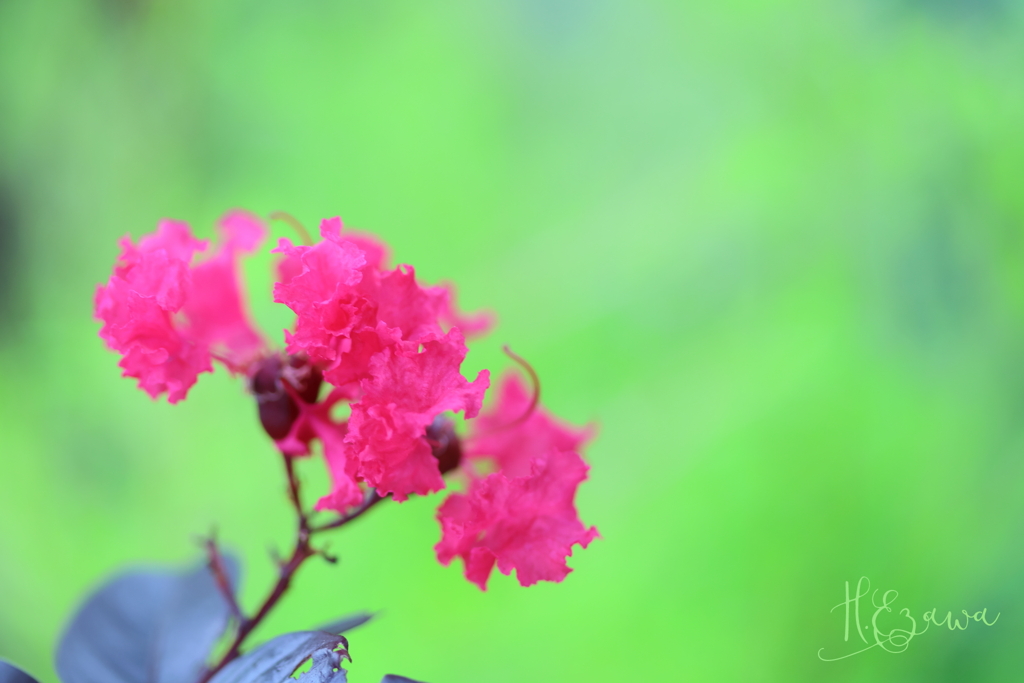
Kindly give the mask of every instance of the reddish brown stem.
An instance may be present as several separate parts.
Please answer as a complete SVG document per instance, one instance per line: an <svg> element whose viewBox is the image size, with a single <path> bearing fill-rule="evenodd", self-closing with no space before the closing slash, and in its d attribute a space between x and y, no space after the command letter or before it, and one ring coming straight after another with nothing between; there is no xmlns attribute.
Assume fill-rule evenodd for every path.
<svg viewBox="0 0 1024 683"><path fill-rule="evenodd" d="M309 530L308 519L304 511L301 500L300 489L300 485L295 473L293 458L287 454L282 453L288 481L290 499L296 511L298 523L298 530L300 536Z"/></svg>
<svg viewBox="0 0 1024 683"><path fill-rule="evenodd" d="M279 565L278 579L252 618L246 618L240 609L228 584L229 591L224 594L238 622L238 628L229 648L216 664L205 672L197 683L206 683L230 662L238 657L245 640L275 606L290 586L293 577L305 560L320 553L310 545L313 533L341 527L359 517L383 498L371 490L362 504L354 510L331 523L317 527L311 527L301 502L300 485L295 473L293 460L289 455L282 454L288 481L289 496L297 515L297 532L295 545L290 558Z"/></svg>
<svg viewBox="0 0 1024 683"><path fill-rule="evenodd" d="M503 345L503 352L524 369L530 378L532 389L532 398L525 411L516 418L511 421L476 432L471 438L477 439L483 437L501 433L509 430L523 423L531 417L539 403L541 387L539 377L530 363L520 356L512 351L508 345Z"/></svg>
<svg viewBox="0 0 1024 683"><path fill-rule="evenodd" d="M285 222L297 232L303 244L310 246L314 243L310 234L302 223L289 213L282 211L274 211L268 215L271 220L279 220Z"/></svg>
<svg viewBox="0 0 1024 683"><path fill-rule="evenodd" d="M239 656L241 647L246 638L262 621L284 594L290 585L292 577L304 561L317 553L309 545L308 531L301 535L293 551L291 558L280 567L278 579L273 588L255 615L251 618L242 620L239 624L238 630L232 643L228 650L217 664L201 679L201 683L205 683L231 661Z"/></svg>
<svg viewBox="0 0 1024 683"><path fill-rule="evenodd" d="M323 525L310 528L310 533L316 533L340 527L356 519L385 498L377 494L375 490L371 489L361 505L338 519Z"/></svg>
<svg viewBox="0 0 1024 683"><path fill-rule="evenodd" d="M540 383L538 375L530 363L520 356L512 351L508 345L503 345L503 352L519 365L527 372L532 384L533 392L531 401L527 408L521 416L504 426L506 428L514 426L526 421L534 411L539 402L540 394Z"/></svg>

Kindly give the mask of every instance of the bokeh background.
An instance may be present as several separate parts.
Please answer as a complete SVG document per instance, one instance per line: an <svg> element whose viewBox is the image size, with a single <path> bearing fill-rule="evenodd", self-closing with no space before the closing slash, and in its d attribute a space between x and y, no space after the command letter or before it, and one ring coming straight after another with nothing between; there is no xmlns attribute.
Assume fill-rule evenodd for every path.
<svg viewBox="0 0 1024 683"><path fill-rule="evenodd" d="M390 0L380 1L6 0L0 4L0 654L55 682L50 654L63 622L88 589L126 562L188 562L197 556L195 537L213 528L246 559L245 598L251 605L273 576L267 549L286 546L292 525L277 460L240 381L222 372L204 376L181 405L152 402L119 372L90 315L94 287L109 276L119 235L149 233L161 216L188 220L203 237L229 207L290 211L308 225L339 213L349 225L379 233L426 282L455 281L465 308L497 311L498 330L472 345L465 371L508 366L499 349L506 342L537 366L549 408L570 420L601 424L577 506L605 537L572 557L568 580L526 589L496 573L486 594L434 560L436 497L383 507L331 540L341 564L311 563L258 637L309 627L358 609L381 610L380 618L352 634L353 682L397 672L435 683L525 681L1006 681L1020 678L1024 630L1024 97L1024 20L1011 0L812 0L685 2L646 0ZM899 655L874 650L835 663L818 660L856 649L843 641L843 582L863 576L899 592L898 608L1001 612L996 626L924 633ZM265 253L246 265L254 315L277 343L289 316L270 303L271 258ZM301 470L310 487L325 486L319 462Z"/></svg>

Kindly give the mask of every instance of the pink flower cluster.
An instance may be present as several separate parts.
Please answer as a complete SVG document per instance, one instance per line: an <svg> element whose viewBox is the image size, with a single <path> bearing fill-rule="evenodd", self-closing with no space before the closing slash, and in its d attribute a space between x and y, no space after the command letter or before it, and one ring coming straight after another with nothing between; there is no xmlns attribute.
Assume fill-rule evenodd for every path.
<svg viewBox="0 0 1024 683"><path fill-rule="evenodd" d="M192 262L208 245L192 236L185 223L166 221L136 245L127 236L110 281L96 291L95 313L103 323L100 335L120 355L123 372L154 398L166 393L171 404L183 399L201 372L211 372L213 359L246 378L257 400L260 423L287 456L308 455L313 441L319 441L332 479L332 490L318 501L317 509L344 512L364 501L367 488L399 501L445 489L444 474L458 467L467 485L464 493L452 493L437 511L443 537L436 547L438 559L446 565L457 555L464 559L466 577L484 589L494 564L506 575L514 568L521 585L562 580L570 570L565 563L575 543L585 548L598 532L582 525L572 501L589 468L577 453L592 433L560 424L536 405L513 373L504 379L496 406L477 419L490 378L486 369L470 382L459 371L467 350L464 335L487 330L489 316L464 317L456 312L450 287L422 287L410 266L387 267L388 249L373 237L345 232L338 217L321 222L321 242L299 246L283 238L274 252L282 254L273 301L287 305L296 315L293 331L286 330L284 353L273 350L251 324L241 293L239 259L257 249L268 233L260 219L236 210L220 220L221 243L207 260ZM448 414L461 412L470 423L467 437L459 437ZM351 405L348 420L333 419L332 408L343 400ZM495 471L485 475L485 460Z"/></svg>

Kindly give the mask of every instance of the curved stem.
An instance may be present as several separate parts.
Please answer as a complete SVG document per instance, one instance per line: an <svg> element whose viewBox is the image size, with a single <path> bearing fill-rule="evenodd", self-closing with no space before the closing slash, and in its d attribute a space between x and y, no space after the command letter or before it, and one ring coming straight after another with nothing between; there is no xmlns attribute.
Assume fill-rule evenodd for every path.
<svg viewBox="0 0 1024 683"><path fill-rule="evenodd" d="M338 519L323 525L309 528L311 533L316 533L340 527L356 519L385 498L377 494L375 490L371 489L361 505Z"/></svg>
<svg viewBox="0 0 1024 683"><path fill-rule="evenodd" d="M531 400L524 412L516 418L508 422L478 431L469 438L473 439L500 433L507 431L527 421L535 411L539 403L541 387L539 377L531 364L522 357L512 351L508 345L503 345L503 352L525 370L530 379L532 390Z"/></svg>
<svg viewBox="0 0 1024 683"><path fill-rule="evenodd" d="M505 429L519 424L526 421L532 414L538 405L540 397L540 381L536 372L530 363L520 356L512 351L507 344L502 347L504 353L523 368L527 372L532 384L533 391L531 401L527 408L521 416L504 426Z"/></svg>
<svg viewBox="0 0 1024 683"><path fill-rule="evenodd" d="M313 245L313 240L306 228L299 220L287 212L281 211L274 211L268 215L271 220L279 220L286 223L297 232L303 244L309 246Z"/></svg>

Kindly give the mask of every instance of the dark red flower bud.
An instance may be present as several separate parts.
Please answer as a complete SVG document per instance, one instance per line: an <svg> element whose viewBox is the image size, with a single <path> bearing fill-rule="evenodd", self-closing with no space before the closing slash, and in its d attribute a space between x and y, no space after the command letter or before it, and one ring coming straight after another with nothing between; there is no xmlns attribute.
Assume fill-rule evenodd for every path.
<svg viewBox="0 0 1024 683"><path fill-rule="evenodd" d="M294 389L303 402L310 404L316 404L323 381L323 374L303 356L292 355L287 358L287 366L282 369L282 376Z"/></svg>
<svg viewBox="0 0 1024 683"><path fill-rule="evenodd" d="M440 472L444 474L458 467L462 457L462 450L461 443L454 429L454 422L449 418L438 415L426 429L426 437L432 448L432 453L438 461Z"/></svg>
<svg viewBox="0 0 1024 683"><path fill-rule="evenodd" d="M276 441L286 437L300 412L293 397L285 387L286 381L301 401L311 404L316 402L323 379L322 374L303 357L291 356L284 359L277 355L267 357L261 362L251 381L251 387L257 401L260 421L267 434Z"/></svg>
<svg viewBox="0 0 1024 683"><path fill-rule="evenodd" d="M282 359L277 354L263 360L251 380L251 387L257 401L260 421L267 434L276 441L284 438L289 432L299 413L298 408L283 386L281 379L281 372L283 368Z"/></svg>

